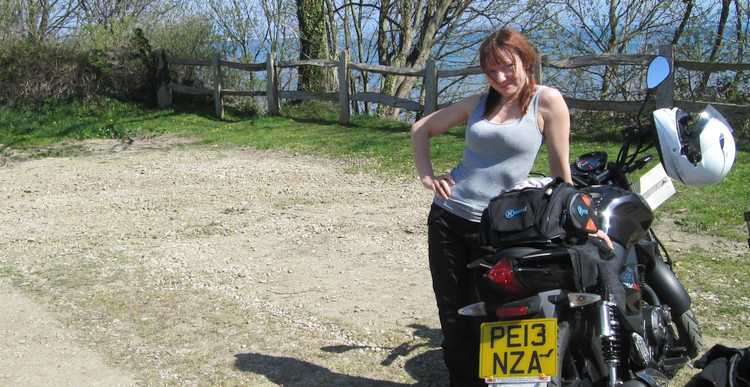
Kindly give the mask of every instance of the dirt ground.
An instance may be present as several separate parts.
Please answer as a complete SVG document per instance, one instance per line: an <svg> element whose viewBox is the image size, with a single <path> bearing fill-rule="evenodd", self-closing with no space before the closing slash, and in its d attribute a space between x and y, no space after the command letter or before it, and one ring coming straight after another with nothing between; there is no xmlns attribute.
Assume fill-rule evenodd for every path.
<svg viewBox="0 0 750 387"><path fill-rule="evenodd" d="M189 139L162 137L137 140L130 146L104 140L73 144L54 150L63 157L29 158L22 154L6 155L0 162L0 302L7 310L0 315L0 346L8 356L0 356L0 385L239 385L444 386L446 374L439 351L440 333L427 262L425 221L431 197L415 180L394 181L350 168L355 161L325 159L279 152L194 146ZM685 248L685 243L717 243L667 230L666 243Z"/></svg>

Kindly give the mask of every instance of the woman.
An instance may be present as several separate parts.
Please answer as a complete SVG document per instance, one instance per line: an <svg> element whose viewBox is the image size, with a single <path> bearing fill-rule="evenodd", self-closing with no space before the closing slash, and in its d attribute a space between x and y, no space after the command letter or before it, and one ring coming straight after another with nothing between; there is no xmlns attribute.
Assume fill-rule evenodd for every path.
<svg viewBox="0 0 750 387"><path fill-rule="evenodd" d="M428 243L430 267L443 335L444 358L450 374L451 386L485 385L478 377L478 338L471 326L471 320L459 317L457 310L475 300L471 297L470 274L465 264L493 251L489 246L479 246L479 223L482 212L492 197L527 178L542 142L547 144L550 174L571 183L569 152L570 119L567 106L562 96L556 89L536 84L534 73L539 57L535 49L522 34L510 28L503 28L486 38L480 48L480 64L489 85L489 93L473 96L435 112L417 121L411 128L412 145L416 167L424 187L436 192L428 219ZM448 174L435 177L429 154L429 138L445 132L452 127L463 123L467 125L463 160Z"/></svg>

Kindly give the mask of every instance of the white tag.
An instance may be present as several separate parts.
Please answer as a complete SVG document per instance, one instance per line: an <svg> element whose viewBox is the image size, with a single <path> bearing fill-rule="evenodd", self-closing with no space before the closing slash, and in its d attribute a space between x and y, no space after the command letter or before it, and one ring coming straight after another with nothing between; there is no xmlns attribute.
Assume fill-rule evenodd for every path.
<svg viewBox="0 0 750 387"><path fill-rule="evenodd" d="M671 180L665 171L661 163L660 163L644 174L634 186L634 191L642 195L652 209L655 209L676 193L676 190Z"/></svg>

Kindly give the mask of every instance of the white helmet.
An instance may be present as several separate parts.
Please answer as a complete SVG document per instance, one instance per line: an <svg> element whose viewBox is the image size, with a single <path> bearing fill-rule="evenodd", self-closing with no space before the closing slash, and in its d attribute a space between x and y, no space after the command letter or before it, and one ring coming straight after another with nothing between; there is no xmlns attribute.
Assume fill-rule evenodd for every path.
<svg viewBox="0 0 750 387"><path fill-rule="evenodd" d="M692 116L678 108L669 109L665 108L653 112L660 147L659 152L665 171L670 177L688 185L701 185L718 183L727 175L733 164L735 157L735 143L731 127L720 113L709 104L701 113Z"/></svg>

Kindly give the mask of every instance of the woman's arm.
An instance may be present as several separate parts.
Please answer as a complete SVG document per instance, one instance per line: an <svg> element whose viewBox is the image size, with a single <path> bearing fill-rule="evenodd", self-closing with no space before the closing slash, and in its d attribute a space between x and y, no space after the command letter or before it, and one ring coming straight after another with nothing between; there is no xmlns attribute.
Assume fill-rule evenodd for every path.
<svg viewBox="0 0 750 387"><path fill-rule="evenodd" d="M572 184L569 156L570 152L570 118L567 104L558 90L549 87L544 89L540 95L539 108L543 133L548 148L549 164L550 172L552 176L560 177L567 182Z"/></svg>
<svg viewBox="0 0 750 387"><path fill-rule="evenodd" d="M438 193L446 199L450 194L450 188L453 184L452 177L448 176L435 177L430 157L429 142L430 138L445 132L454 126L466 122L471 112L479 101L480 96L476 95L468 98L427 115L413 124L411 128L411 138L413 154L416 168L423 186Z"/></svg>
<svg viewBox="0 0 750 387"><path fill-rule="evenodd" d="M572 182L569 159L570 135L570 117L567 105L558 90L550 88L546 88L540 96L539 107L540 113L543 123L543 133L546 140L548 148L550 173L554 176L562 177L567 182L572 184ZM611 250L613 247L613 243L607 234L602 230L598 230L595 234L591 234L591 236L602 239Z"/></svg>

